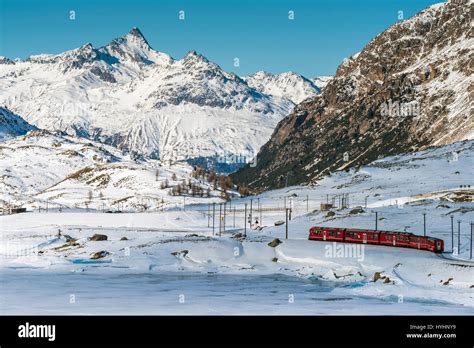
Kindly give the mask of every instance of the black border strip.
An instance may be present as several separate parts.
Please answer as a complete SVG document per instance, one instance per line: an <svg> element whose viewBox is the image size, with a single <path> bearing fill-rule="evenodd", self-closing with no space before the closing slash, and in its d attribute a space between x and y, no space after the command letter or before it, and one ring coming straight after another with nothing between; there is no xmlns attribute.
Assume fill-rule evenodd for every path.
<svg viewBox="0 0 474 348"><path fill-rule="evenodd" d="M135 347L148 344L191 345L215 345L248 344L266 345L282 344L286 346L311 345L325 343L332 345L384 345L391 344L407 346L442 345L474 347L474 316L294 316L1 316L0 321L0 344L1 348L36 344L58 346L128 345ZM51 342L46 338L18 338L19 326L27 323L41 325L55 325L55 341ZM408 333L456 334L456 338L407 338ZM450 329L436 329L436 325L456 325ZM426 326L424 330L410 329L410 325ZM433 329L428 329L431 324Z"/></svg>

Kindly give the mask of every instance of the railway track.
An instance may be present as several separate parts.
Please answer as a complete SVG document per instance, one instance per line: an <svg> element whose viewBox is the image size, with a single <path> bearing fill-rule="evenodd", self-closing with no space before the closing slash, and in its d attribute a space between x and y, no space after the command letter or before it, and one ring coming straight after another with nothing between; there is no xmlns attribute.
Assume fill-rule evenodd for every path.
<svg viewBox="0 0 474 348"><path fill-rule="evenodd" d="M447 256L452 254L448 253L436 253L435 255L440 258L445 260L450 261L449 264L464 267L474 267L474 259L473 261L467 260L462 260L450 257Z"/></svg>

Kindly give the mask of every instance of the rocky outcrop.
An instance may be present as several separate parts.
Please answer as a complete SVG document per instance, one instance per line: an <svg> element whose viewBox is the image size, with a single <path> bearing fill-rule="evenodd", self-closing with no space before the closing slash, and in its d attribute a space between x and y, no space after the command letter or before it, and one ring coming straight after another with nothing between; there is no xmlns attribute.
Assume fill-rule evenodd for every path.
<svg viewBox="0 0 474 348"><path fill-rule="evenodd" d="M91 255L90 259L94 260L97 259L103 258L109 255L110 255L110 253L106 251L98 251L100 252L96 252Z"/></svg>
<svg viewBox="0 0 474 348"><path fill-rule="evenodd" d="M91 241L104 241L108 239L107 235L99 234L94 234L93 236L88 239Z"/></svg>
<svg viewBox="0 0 474 348"><path fill-rule="evenodd" d="M277 238L277 239L272 240L269 244L268 242L268 246L272 247L274 248L283 243L280 239Z"/></svg>

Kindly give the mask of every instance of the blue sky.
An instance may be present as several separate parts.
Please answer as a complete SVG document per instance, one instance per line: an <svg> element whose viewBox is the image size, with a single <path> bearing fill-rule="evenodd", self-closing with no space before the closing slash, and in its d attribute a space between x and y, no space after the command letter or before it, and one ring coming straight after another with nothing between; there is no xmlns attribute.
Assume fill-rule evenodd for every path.
<svg viewBox="0 0 474 348"><path fill-rule="evenodd" d="M361 50L370 39L396 22L401 10L405 19L434 3L441 2L426 0L154 0L0 0L0 55L12 58L24 58L32 54L47 53L57 53L78 47L88 42L99 47L128 32L134 26L139 27L153 48L169 54L175 58L180 58L190 50L196 50L225 69L243 75L263 70L275 73L292 70L309 77L333 74L343 58ZM179 20L179 10L185 11L185 21ZM288 11L294 11L294 21L288 18ZM71 9L75 11L75 21L69 18ZM234 67L235 57L239 58L240 66Z"/></svg>

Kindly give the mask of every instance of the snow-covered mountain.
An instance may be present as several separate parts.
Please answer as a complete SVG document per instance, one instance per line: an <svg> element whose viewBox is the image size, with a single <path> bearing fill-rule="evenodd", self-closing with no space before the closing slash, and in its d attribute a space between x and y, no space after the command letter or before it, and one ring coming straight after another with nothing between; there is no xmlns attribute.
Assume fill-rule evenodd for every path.
<svg viewBox="0 0 474 348"><path fill-rule="evenodd" d="M317 86L320 90L324 89L327 84L335 77L333 76L317 76L311 80L313 84Z"/></svg>
<svg viewBox="0 0 474 348"><path fill-rule="evenodd" d="M290 100L297 104L308 98L316 96L320 92L320 88L311 81L300 75L294 72L288 72L277 74L273 74L263 71L259 71L254 74L242 77L246 81L248 85L254 88L264 94L285 98Z"/></svg>
<svg viewBox="0 0 474 348"><path fill-rule="evenodd" d="M90 44L59 54L48 54L34 55L23 61L15 61L5 58L0 60L0 105L4 105L41 129L58 130L114 145L119 148L162 159L208 157L216 154L231 153L252 157L269 137L277 123L293 109L294 101L302 99L304 93L311 93L311 82L299 76L293 86L290 82L284 89L284 93L267 94L249 84L237 75L223 71L220 67L194 51L177 60L164 53L153 50L138 28L133 28L129 33L100 48L95 48ZM297 74L287 74L291 77Z"/></svg>
<svg viewBox="0 0 474 348"><path fill-rule="evenodd" d="M13 137L26 134L28 131L37 129L33 126L32 126L19 116L13 113L6 108L0 107L0 141Z"/></svg>

